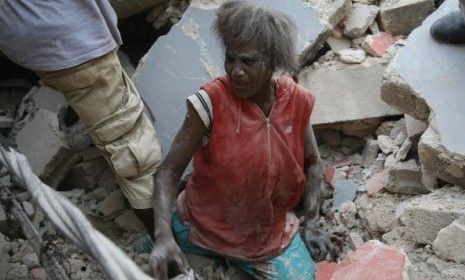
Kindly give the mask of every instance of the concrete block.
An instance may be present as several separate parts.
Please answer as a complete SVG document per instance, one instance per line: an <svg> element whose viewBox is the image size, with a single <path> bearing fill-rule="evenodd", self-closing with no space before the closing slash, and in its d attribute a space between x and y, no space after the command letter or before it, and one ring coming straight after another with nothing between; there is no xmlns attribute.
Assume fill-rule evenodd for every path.
<svg viewBox="0 0 465 280"><path fill-rule="evenodd" d="M186 97L197 91L202 84L224 73L223 67L224 61L223 51L218 40L211 30L216 8L201 8L191 5L186 11L180 22L173 26L169 33L165 36L160 37L139 64L134 75L135 84L140 94L156 120L155 126L159 134L163 155L167 153L170 145L182 123L186 110L185 101ZM324 43L329 35L329 28L321 22L317 12L306 3L298 0L253 0L254 3L279 10L291 16L296 21L299 37L297 49L300 54L301 63L310 60Z"/></svg>
<svg viewBox="0 0 465 280"><path fill-rule="evenodd" d="M406 129L408 137L413 140L419 140L420 137L423 133L428 127L429 126L425 123L412 117L409 115L405 115Z"/></svg>
<svg viewBox="0 0 465 280"><path fill-rule="evenodd" d="M136 215L132 209L128 209L121 214L115 219L115 223L121 228L126 231L136 233L142 233L146 230L143 224L140 220Z"/></svg>
<svg viewBox="0 0 465 280"><path fill-rule="evenodd" d="M366 229L371 233L375 235L383 234L390 231L394 229L400 225L395 215L396 210L399 200L396 196L390 194L384 193L371 196L366 194L357 199L356 203L359 207L359 213L361 218L364 222Z"/></svg>
<svg viewBox="0 0 465 280"><path fill-rule="evenodd" d="M400 162L388 169L384 187L387 190L394 193L409 194L415 195L418 194L424 194L429 193L429 190L423 185L422 180L422 175L420 167L414 160L411 160L407 162Z"/></svg>
<svg viewBox="0 0 465 280"><path fill-rule="evenodd" d="M344 34L352 38L357 38L363 36L372 23L376 17L379 11L378 7L374 5L367 5L358 3L354 3L352 8L345 22Z"/></svg>
<svg viewBox="0 0 465 280"><path fill-rule="evenodd" d="M26 156L30 164L33 171L47 184L53 187L59 183L78 160L77 154L67 148L60 136L56 114L48 110L40 108L34 114L32 119L26 123L24 127L16 134L16 141L18 150Z"/></svg>
<svg viewBox="0 0 465 280"><path fill-rule="evenodd" d="M368 58L365 62L359 65L348 65L336 62L327 63L323 64L316 68L309 67L303 70L299 75L299 83L306 88L312 91L315 95L317 100L312 116L312 121L314 125L353 121L395 115L400 113L388 105L380 99L380 85L385 66L378 59Z"/></svg>
<svg viewBox="0 0 465 280"><path fill-rule="evenodd" d="M459 187L443 187L432 192L426 195L416 197L407 203L404 212L401 217L401 222L405 225L407 233L412 241L421 244L430 244L435 240L438 233L441 229L449 225L455 220L465 215L465 191Z"/></svg>
<svg viewBox="0 0 465 280"><path fill-rule="evenodd" d="M444 228L439 231L436 238L433 243L433 249L436 255L437 255L443 259L465 264L465 215L453 222L448 226Z"/></svg>
<svg viewBox="0 0 465 280"><path fill-rule="evenodd" d="M116 190L118 191L113 192L98 205L98 211L104 215L105 217L109 217L112 216L120 211L126 207L126 201L124 195L120 192L122 191Z"/></svg>
<svg viewBox="0 0 465 280"><path fill-rule="evenodd" d="M405 140L400 147L398 151L395 155L395 157L396 161L400 161L405 160L412 146L412 141L411 143L410 139L405 139Z"/></svg>
<svg viewBox="0 0 465 280"><path fill-rule="evenodd" d="M329 279L334 280L345 280L352 279L363 280L382 279L401 280L408 279L407 273L410 266L411 265L405 252L401 248L386 245L377 240L372 240L365 243L356 251L347 255L342 261L338 263L334 272Z"/></svg>
<svg viewBox="0 0 465 280"><path fill-rule="evenodd" d="M49 87L45 86L36 87L32 88L30 92L31 96L31 100L33 101L35 107L45 109L56 114L59 112L60 108L64 107L68 105L63 95L59 92Z"/></svg>
<svg viewBox="0 0 465 280"><path fill-rule="evenodd" d="M367 35L362 44L362 46L366 52L376 57L381 57L386 53L387 49L395 43L395 39L394 38L390 33L384 32L380 32L373 35Z"/></svg>
<svg viewBox="0 0 465 280"><path fill-rule="evenodd" d="M335 26L343 20L349 12L351 7L351 1L349 0L308 0L307 2L314 8L319 12L320 17L323 21L328 22L331 26Z"/></svg>
<svg viewBox="0 0 465 280"><path fill-rule="evenodd" d="M426 19L420 27L412 32L406 42L405 46L400 48L386 71L382 87L382 99L399 110L421 121L428 122L433 128L422 137L422 152L419 152L421 161L425 168L445 181L465 186L464 166L463 157L465 153L465 135L461 132L465 130L465 113L462 109L465 105L465 101L462 93L465 86L465 81L461 75L465 70L465 47L437 43L430 37L429 30L433 22L445 15L457 9L457 1L446 0L433 14Z"/></svg>
<svg viewBox="0 0 465 280"><path fill-rule="evenodd" d="M379 135L377 139L377 140L379 147L383 153L388 154L392 153L394 149L394 144L392 139L388 136L383 135Z"/></svg>
<svg viewBox="0 0 465 280"><path fill-rule="evenodd" d="M445 147L441 138L434 129L430 127L425 131L420 139L418 146L418 153L422 164L425 169L426 170L433 175L445 181L450 182L465 187L465 154L455 154Z"/></svg>
<svg viewBox="0 0 465 280"><path fill-rule="evenodd" d="M330 48L336 52L347 49L351 48L352 42L351 40L345 37L338 38L334 37L329 37L326 42L330 47Z"/></svg>
<svg viewBox="0 0 465 280"><path fill-rule="evenodd" d="M368 139L362 152L362 165L363 167L367 167L374 163L378 155L379 147L378 141L374 140Z"/></svg>
<svg viewBox="0 0 465 280"><path fill-rule="evenodd" d="M409 35L411 31L420 26L423 21L434 9L434 0L382 0L380 4L380 24L384 31L388 32L394 35Z"/></svg>
<svg viewBox="0 0 465 280"><path fill-rule="evenodd" d="M365 60L366 56L365 51L358 49L347 49L339 51L337 53L339 56L340 61L347 64L359 64L363 62Z"/></svg>

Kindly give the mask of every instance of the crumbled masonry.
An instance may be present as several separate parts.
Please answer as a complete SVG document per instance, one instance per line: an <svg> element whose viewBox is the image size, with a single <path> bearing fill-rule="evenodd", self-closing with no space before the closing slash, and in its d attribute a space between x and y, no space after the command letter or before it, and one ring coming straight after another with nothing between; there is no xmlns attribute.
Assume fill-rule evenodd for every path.
<svg viewBox="0 0 465 280"><path fill-rule="evenodd" d="M378 279L441 280L463 280L465 273L465 128L464 97L465 47L437 43L429 36L429 28L436 19L459 8L457 0L446 0L437 8L434 0L262 0L258 1L248 0L287 12L297 23L299 35L298 49L301 66L296 76L300 84L315 93L316 102L311 121L315 131L323 168L321 191L319 224L325 230L346 232L345 243L337 248L337 259L318 262L316 280ZM150 273L149 254L136 254L133 245L144 233L144 228L118 188L111 168L94 145L78 151L69 147L57 119L60 108L67 105L61 94L43 86L18 69L17 77L0 77L0 135L8 138L28 159L35 173L78 207L97 229L113 241L146 273ZM196 91L200 85L223 72L223 56L219 43L210 28L216 8L226 0L192 0L178 23L174 24L166 35L159 37L137 65L128 58L134 55L130 50L118 53L125 68L131 74L156 127L165 155L185 115L185 98ZM105 279L105 274L96 261L68 242L34 203L30 194L18 186L6 169L0 166L0 280L50 279L45 266L19 227L4 187L11 191L22 210L57 257L70 279ZM132 2L125 0L112 0L124 25L150 33L164 19L170 25L177 21L185 7L174 8L162 15L155 4L166 5L169 1L161 0ZM219 279L244 280L252 278L228 262L188 254L188 260L199 279ZM124 43L138 46L139 38L132 37ZM0 52L0 70L4 62ZM298 217L303 220L302 212L297 211Z"/></svg>

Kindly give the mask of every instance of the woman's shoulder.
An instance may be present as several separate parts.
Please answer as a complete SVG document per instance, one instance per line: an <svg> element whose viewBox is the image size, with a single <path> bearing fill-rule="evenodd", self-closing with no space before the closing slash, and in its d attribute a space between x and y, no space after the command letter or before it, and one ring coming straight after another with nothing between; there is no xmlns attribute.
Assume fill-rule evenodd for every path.
<svg viewBox="0 0 465 280"><path fill-rule="evenodd" d="M201 89L206 91L209 95L224 92L230 89L231 88L231 84L229 79L226 74L225 76L220 76L213 79L206 83L201 86Z"/></svg>

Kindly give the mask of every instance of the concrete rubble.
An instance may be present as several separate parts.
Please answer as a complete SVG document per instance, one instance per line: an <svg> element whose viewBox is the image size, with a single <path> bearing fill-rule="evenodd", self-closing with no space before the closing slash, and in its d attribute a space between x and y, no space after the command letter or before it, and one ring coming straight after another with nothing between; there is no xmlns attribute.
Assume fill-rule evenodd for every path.
<svg viewBox="0 0 465 280"><path fill-rule="evenodd" d="M462 241L465 237L465 147L463 143L462 80L459 75L465 66L463 47L436 44L429 36L428 28L435 19L448 12L456 9L457 3L449 0L421 25L422 21L434 10L433 0L345 0L271 1L261 0L256 2L280 9L296 19L300 36L299 47L301 68L297 74L300 84L312 91L317 99L312 120L324 169L321 190L320 224L326 231L341 231L346 233L345 243L338 247L337 260L317 263L316 279L445 279L462 280L465 273L465 256ZM57 123L58 110L66 104L61 95L45 87L21 79L4 81L0 80L0 132L15 141L28 158L39 175L81 209L96 228L116 242L143 271L150 273L149 254L135 254L133 245L144 233L144 228L118 188L111 170L96 147L91 146L79 151L72 151L66 146ZM193 0L180 22L174 26L167 35L159 38L141 61L133 77L155 122L165 154L185 114L185 98L197 90L201 84L223 73L223 58L218 42L209 28L216 8L224 0ZM46 272L30 246L19 232L4 200L0 199L0 279L47 279ZM27 192L17 192L16 196L38 230L51 240L63 259L65 269L72 279L105 279L102 271L94 261L65 241L32 201ZM250 279L247 275L232 265L221 260L188 255L189 263L201 279ZM128 72L135 70L129 55L120 51L120 56ZM14 186L5 170L0 168L0 185ZM303 219L302 212L297 211L298 218Z"/></svg>
<svg viewBox="0 0 465 280"><path fill-rule="evenodd" d="M465 64L463 59L465 52L463 48L435 42L430 36L428 31L431 25L435 20L448 13L457 9L456 1L448 0L439 9L426 19L420 27L411 33L406 42L406 46L400 48L385 73L382 88L382 99L402 112L418 120L428 123L430 127L422 136L418 145L420 160L425 169L441 179L456 184L465 186L464 176L465 160L464 162L465 149L463 142L462 127L464 123L460 120L465 118L461 108L463 101L461 94L464 84L460 76L454 77L444 76L444 73L460 73ZM418 134L425 128L420 126L419 133L413 132L409 133Z"/></svg>

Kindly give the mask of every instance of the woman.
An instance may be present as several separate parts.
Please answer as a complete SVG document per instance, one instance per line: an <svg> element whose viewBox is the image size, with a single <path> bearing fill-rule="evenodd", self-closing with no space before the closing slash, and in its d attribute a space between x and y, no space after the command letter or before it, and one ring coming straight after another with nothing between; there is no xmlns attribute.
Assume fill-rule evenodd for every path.
<svg viewBox="0 0 465 280"><path fill-rule="evenodd" d="M154 210L156 223L154 248L150 259L155 279L166 279L168 264L174 264L180 272L186 272L187 264L184 253L223 257L257 279L314 279L314 263L298 231L299 221L292 211L305 193L306 218L304 228L305 240L316 258L323 258L331 245L327 238L315 226L318 219L318 201L321 176L318 151L309 121L315 99L309 91L296 84L288 74L293 72L296 67L295 54L295 25L286 15L254 6L246 1L231 1L223 4L218 10L214 28L225 49L225 75L203 85L198 93L188 98L186 118L155 178ZM176 199L177 184L192 156L194 165L193 173L188 180L186 188Z"/></svg>

